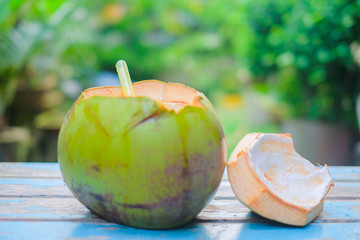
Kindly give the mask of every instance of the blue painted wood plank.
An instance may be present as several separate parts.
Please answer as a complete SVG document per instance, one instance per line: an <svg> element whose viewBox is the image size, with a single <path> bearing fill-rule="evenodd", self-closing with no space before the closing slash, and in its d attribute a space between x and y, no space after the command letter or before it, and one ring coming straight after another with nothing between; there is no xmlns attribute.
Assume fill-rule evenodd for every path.
<svg viewBox="0 0 360 240"><path fill-rule="evenodd" d="M26 198L22 199L14 198L5 199L0 197L0 220L16 220L57 221L63 219L70 221L84 221L98 218L91 214L80 202L73 198L54 199L50 198ZM257 215L252 213L248 208L236 200L214 200L198 215L197 219L201 221L241 221L262 222L265 220ZM319 223L339 221L338 222L346 221L351 222L358 219L360 223L360 201L325 201L324 210L314 222Z"/></svg>
<svg viewBox="0 0 360 240"><path fill-rule="evenodd" d="M31 177L56 177L61 178L60 169L58 163L0 163L0 177L24 177L22 178ZM331 175L335 181L350 181L354 180L356 181L360 181L360 167L340 166L329 166L329 170ZM226 180L228 179L227 175L227 171L225 169L224 174L224 179Z"/></svg>
<svg viewBox="0 0 360 240"><path fill-rule="evenodd" d="M355 199L360 198L360 182L336 182L335 180L335 186L331 188L331 189L326 197L331 198L343 198L341 197L348 198L353 198ZM222 181L220 187L217 192L215 196L216 197L230 198L235 197L234 193L233 192L229 181Z"/></svg>
<svg viewBox="0 0 360 240"><path fill-rule="evenodd" d="M335 166L337 167L331 166L330 165L329 170L330 174L332 177L334 181L359 181L360 183L360 167L341 166Z"/></svg>
<svg viewBox="0 0 360 240"><path fill-rule="evenodd" d="M167 230L149 230L137 229L120 225L108 223L88 222L15 222L0 222L0 239L5 240L30 239L93 239L97 240L128 239L183 239L187 240L194 239L219 239L230 240L245 239L249 240L253 239L257 240L262 239L285 239L289 240L308 239L360 239L360 223L344 223L336 224L332 223L322 224L313 224L302 228L298 227L291 227L279 224L257 223L250 223L246 224L232 223L227 224L223 223L190 224L182 228Z"/></svg>
<svg viewBox="0 0 360 240"><path fill-rule="evenodd" d="M360 167L358 166L328 166L330 174L334 181L360 181ZM223 179L226 180L228 180L227 172L225 168L224 176Z"/></svg>
<svg viewBox="0 0 360 240"><path fill-rule="evenodd" d="M20 184L25 182L21 181L17 182L19 184L0 184L0 197L32 197L30 198L39 197L44 197L69 198L74 197L70 191L62 180L52 180L52 182L42 179L35 179L32 183L37 183L36 185ZM360 183L348 183L342 182L340 183L335 183L335 187L332 188L328 194L325 199L328 200L339 200L343 199L352 200L360 200ZM222 182L219 188L214 197L215 199L220 200L237 200L230 186L229 182Z"/></svg>
<svg viewBox="0 0 360 240"><path fill-rule="evenodd" d="M330 192L325 202L324 210L314 222L304 228L292 227L279 224L266 220L251 212L236 199L225 177L215 198L200 214L195 222L182 228L164 231L155 231L136 229L103 221L93 215L75 199L71 195L61 178L58 163L0 163L0 239L45 239L62 239L67 238L79 239L83 238L98 239L233 239L348 239L360 239L360 167L328 167L335 181L335 186ZM17 197L8 197L12 195Z"/></svg>
<svg viewBox="0 0 360 240"><path fill-rule="evenodd" d="M18 162L20 163L0 163L1 168L10 170L13 169L23 169L21 168L32 170L30 169L37 170L43 170L47 171L50 170L54 170L59 171L60 169L58 163L48 163L30 162L22 163Z"/></svg>
<svg viewBox="0 0 360 240"><path fill-rule="evenodd" d="M28 196L35 197L36 195L41 196L48 196L50 197L54 195L58 196L62 195L64 197L71 197L72 195L65 184L61 178L43 179L45 178L0 178L0 197L4 195L8 197L15 196L20 196L20 195L24 197ZM351 198L354 200L360 198L360 182L353 182L355 181L347 182L339 182L335 181L335 187L331 188L330 192L328 193L327 198L331 199L338 198ZM222 181L220 187L216 193L215 198L236 198L231 188L229 181Z"/></svg>
<svg viewBox="0 0 360 240"><path fill-rule="evenodd" d="M93 216L87 208L83 206L80 202L75 199L68 199L36 198L12 198L8 199L4 198L0 198L0 220L9 220L24 219L22 220L31 219L53 221L53 220L66 219L70 221L76 220L76 219L80 220L93 219L98 217Z"/></svg>
<svg viewBox="0 0 360 240"><path fill-rule="evenodd" d="M36 186L34 185L41 186L48 186L46 185L53 186L57 185L59 186L64 185L64 183L62 179L49 179L37 178L39 179L33 178L0 178L0 185L10 185L8 184L17 185L31 185ZM335 180L335 186L353 186L357 187L360 186L360 181L358 182L350 182L342 181L336 182ZM224 181L224 186L230 186L230 184L228 181Z"/></svg>
<svg viewBox="0 0 360 240"><path fill-rule="evenodd" d="M41 178L39 177L56 178L62 178L62 177L58 163L0 163L0 177L17 177L28 178L34 177Z"/></svg>
<svg viewBox="0 0 360 240"><path fill-rule="evenodd" d="M0 185L28 185L32 188L42 187L61 186L65 186L65 184L63 180L61 179L44 179L24 178L0 178Z"/></svg>
<svg viewBox="0 0 360 240"><path fill-rule="evenodd" d="M330 172L331 173L335 175L343 175L360 174L360 167L358 166L330 166L328 167Z"/></svg>

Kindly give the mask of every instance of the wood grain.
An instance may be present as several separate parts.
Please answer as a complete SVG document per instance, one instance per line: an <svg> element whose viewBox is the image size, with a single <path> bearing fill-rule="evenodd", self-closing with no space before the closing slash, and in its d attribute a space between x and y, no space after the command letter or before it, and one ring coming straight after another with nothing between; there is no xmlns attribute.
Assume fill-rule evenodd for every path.
<svg viewBox="0 0 360 240"><path fill-rule="evenodd" d="M252 212L237 199L232 190L226 174L225 173L220 186L212 201L202 211L193 222L181 228L172 230L156 231L137 229L107 222L94 215L76 199L73 196L63 181L58 164L54 163L0 163L0 239L41 239L45 236L49 239L184 239L298 239L360 239L360 167L328 167L336 185L334 186L326 197L323 212L310 224L303 228L298 228L276 223L261 217Z"/></svg>

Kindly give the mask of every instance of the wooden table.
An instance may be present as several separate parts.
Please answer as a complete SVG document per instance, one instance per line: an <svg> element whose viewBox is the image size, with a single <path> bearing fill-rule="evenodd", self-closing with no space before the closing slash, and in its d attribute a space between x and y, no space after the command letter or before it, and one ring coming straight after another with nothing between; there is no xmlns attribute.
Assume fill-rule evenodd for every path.
<svg viewBox="0 0 360 240"><path fill-rule="evenodd" d="M360 167L330 167L330 172L335 182L335 186L326 197L324 210L318 218L306 227L292 227L267 220L253 213L238 201L232 191L226 175L224 176L219 189L213 200L198 216L193 222L181 228L170 230L142 230L107 222L93 215L75 199L67 188L62 179L58 164L54 163L0 163L0 240L13 239L63 239L72 240L87 239L94 240L117 239L220 239L228 240L243 239L360 239Z"/></svg>

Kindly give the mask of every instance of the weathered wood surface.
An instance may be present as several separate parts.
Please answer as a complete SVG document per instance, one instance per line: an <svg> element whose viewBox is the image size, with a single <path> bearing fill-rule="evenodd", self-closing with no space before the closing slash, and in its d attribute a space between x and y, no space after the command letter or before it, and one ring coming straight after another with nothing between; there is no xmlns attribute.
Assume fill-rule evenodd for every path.
<svg viewBox="0 0 360 240"><path fill-rule="evenodd" d="M203 210L193 222L181 228L170 230L145 230L137 229L107 222L92 214L74 198L63 182L58 164L52 163L0 163L0 239L118 239L230 239L360 239L360 167L330 167L330 172L335 182L335 186L326 197L324 210L318 218L306 227L293 227L280 224L267 220L255 214L237 200L232 191L226 174L215 196L208 206Z"/></svg>

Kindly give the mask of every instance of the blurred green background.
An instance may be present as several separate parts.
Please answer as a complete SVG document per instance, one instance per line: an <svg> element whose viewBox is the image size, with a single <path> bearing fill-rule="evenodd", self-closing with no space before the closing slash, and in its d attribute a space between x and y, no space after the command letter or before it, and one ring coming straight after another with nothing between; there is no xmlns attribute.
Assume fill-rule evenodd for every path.
<svg viewBox="0 0 360 240"><path fill-rule="evenodd" d="M224 127L230 154L238 141L248 132L290 132L294 138L295 146L300 154L315 163L334 165L359 165L358 122L356 114L358 96L360 92L360 2L337 0L267 0L261 1L239 0L224 1L186 0L160 1L136 0L110 1L0 0L0 161L57 161L56 152L57 135L64 116L81 91L89 87L119 84L114 66L118 59L126 59L133 81L148 79L159 79L166 82L177 82L185 84L205 93L215 105Z"/></svg>

